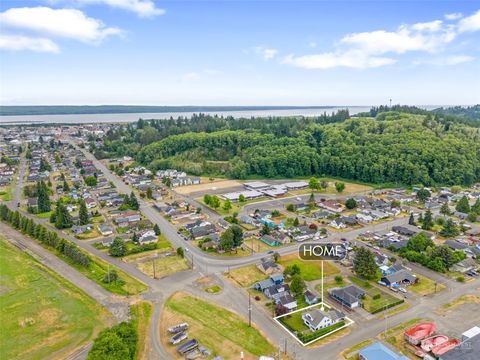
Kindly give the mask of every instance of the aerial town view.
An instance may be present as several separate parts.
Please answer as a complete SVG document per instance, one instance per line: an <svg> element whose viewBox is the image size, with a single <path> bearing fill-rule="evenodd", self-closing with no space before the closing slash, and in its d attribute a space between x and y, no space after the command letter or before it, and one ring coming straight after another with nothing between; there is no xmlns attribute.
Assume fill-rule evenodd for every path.
<svg viewBox="0 0 480 360"><path fill-rule="evenodd" d="M480 3L473 1L287 1L22 0L0 2L0 360L167 360L171 359L248 360L480 360Z"/></svg>

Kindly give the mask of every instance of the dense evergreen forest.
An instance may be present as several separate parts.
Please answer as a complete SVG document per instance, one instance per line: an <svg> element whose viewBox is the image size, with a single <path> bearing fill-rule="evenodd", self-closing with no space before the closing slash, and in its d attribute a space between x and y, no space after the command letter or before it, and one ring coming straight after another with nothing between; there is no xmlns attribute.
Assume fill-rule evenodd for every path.
<svg viewBox="0 0 480 360"><path fill-rule="evenodd" d="M125 125L109 132L103 146L95 152L97 157L132 155L139 162L153 169L168 168L182 169L193 174L224 175L235 178L245 178L251 176L275 177L332 176L372 183L425 184L469 184L480 180L480 129L465 124L463 119L448 115L432 114L422 109L403 107L394 109L373 108L369 117L350 117L347 111L312 118L294 117L238 119L197 115L189 119L182 118L166 120L140 120L135 124Z"/></svg>

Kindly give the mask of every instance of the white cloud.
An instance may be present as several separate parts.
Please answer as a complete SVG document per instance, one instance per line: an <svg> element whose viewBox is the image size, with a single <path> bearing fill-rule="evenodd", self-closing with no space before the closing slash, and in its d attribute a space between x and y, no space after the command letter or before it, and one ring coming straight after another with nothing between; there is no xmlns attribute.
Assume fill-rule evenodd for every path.
<svg viewBox="0 0 480 360"><path fill-rule="evenodd" d="M307 69L329 69L337 67L344 67L360 69L369 68L373 68L388 65L395 63L394 59L386 57L369 56L362 52L357 50L352 50L352 51L333 53L333 52L310 55L296 57L292 55L287 56L282 62L288 64Z"/></svg>
<svg viewBox="0 0 480 360"><path fill-rule="evenodd" d="M88 17L80 10L72 9L54 9L46 7L25 7L23 8L11 8L0 14L0 20L3 26L22 29L47 34L53 36L73 39L88 43L98 44L107 37L113 35L122 35L123 31L115 27L106 27L101 20Z"/></svg>
<svg viewBox="0 0 480 360"><path fill-rule="evenodd" d="M432 54L440 53L445 50L446 46L454 40L460 32L480 30L480 10L473 15L462 19L456 24L445 24L442 20L437 20L400 26L394 31L380 30L347 34L339 42L335 50L321 53L301 56L290 55L283 60L284 63L307 69L328 69L340 66L359 69L379 67L392 64L397 61L391 54L405 54L409 52L426 52ZM472 60L463 55L444 58L443 65L453 65Z"/></svg>
<svg viewBox="0 0 480 360"><path fill-rule="evenodd" d="M266 48L262 46L258 46L254 48L254 52L262 57L264 61L267 61L272 59L278 54L278 50L271 48Z"/></svg>
<svg viewBox="0 0 480 360"><path fill-rule="evenodd" d="M198 73L194 72L188 72L190 73L183 74L181 77L181 81L184 82L191 82L196 81L200 79L200 75Z"/></svg>
<svg viewBox="0 0 480 360"><path fill-rule="evenodd" d="M444 16L446 20L448 20L452 21L453 20L457 20L461 18L463 16L462 13L456 12L458 13L454 13L446 14Z"/></svg>
<svg viewBox="0 0 480 360"><path fill-rule="evenodd" d="M479 31L480 29L480 10L477 11L477 12L470 16L464 18L459 21L458 26L458 31L461 32L470 32Z"/></svg>
<svg viewBox="0 0 480 360"><path fill-rule="evenodd" d="M455 56L450 56L446 58L445 63L447 65L455 65L472 61L474 60L474 57L466 55L453 55Z"/></svg>
<svg viewBox="0 0 480 360"><path fill-rule="evenodd" d="M77 3L84 4L104 4L116 8L118 8L136 13L139 17L151 17L164 14L165 10L156 7L154 1L150 0L76 0Z"/></svg>
<svg viewBox="0 0 480 360"><path fill-rule="evenodd" d="M52 40L44 38L35 38L23 36L15 35L8 35L0 34L0 49L13 51L28 50L38 52L59 53L59 47Z"/></svg>

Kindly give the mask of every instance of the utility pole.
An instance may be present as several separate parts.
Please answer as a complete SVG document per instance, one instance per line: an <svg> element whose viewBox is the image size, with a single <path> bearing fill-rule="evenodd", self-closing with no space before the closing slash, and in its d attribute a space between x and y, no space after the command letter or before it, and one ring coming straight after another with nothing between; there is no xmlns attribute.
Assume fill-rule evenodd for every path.
<svg viewBox="0 0 480 360"><path fill-rule="evenodd" d="M251 327L251 313L252 309L251 304L251 296L249 293L249 302L248 306L249 320L249 327Z"/></svg>
<svg viewBox="0 0 480 360"><path fill-rule="evenodd" d="M152 259L153 271L153 278L156 279L156 273L155 262L155 258Z"/></svg>
<svg viewBox="0 0 480 360"><path fill-rule="evenodd" d="M322 303L321 307L321 311L323 311L325 310L324 305L324 262L322 259L321 264L321 299Z"/></svg>
<svg viewBox="0 0 480 360"><path fill-rule="evenodd" d="M108 273L107 271L108 277L108 283L110 284L111 283L110 272L110 266L108 262L108 271L107 269Z"/></svg>
<svg viewBox="0 0 480 360"><path fill-rule="evenodd" d="M287 338L285 338L284 341L284 353L286 356L287 352Z"/></svg>

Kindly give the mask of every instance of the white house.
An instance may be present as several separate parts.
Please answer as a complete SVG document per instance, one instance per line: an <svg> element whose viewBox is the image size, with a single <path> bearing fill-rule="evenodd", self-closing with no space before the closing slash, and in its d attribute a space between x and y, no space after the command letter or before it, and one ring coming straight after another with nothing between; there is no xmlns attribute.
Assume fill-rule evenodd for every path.
<svg viewBox="0 0 480 360"><path fill-rule="evenodd" d="M316 331L323 328L333 325L345 319L345 314L337 310L332 309L328 311L322 311L319 309L313 309L301 315L305 325L309 327L311 331Z"/></svg>

